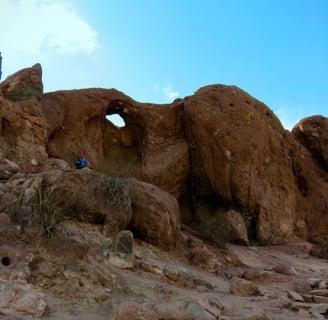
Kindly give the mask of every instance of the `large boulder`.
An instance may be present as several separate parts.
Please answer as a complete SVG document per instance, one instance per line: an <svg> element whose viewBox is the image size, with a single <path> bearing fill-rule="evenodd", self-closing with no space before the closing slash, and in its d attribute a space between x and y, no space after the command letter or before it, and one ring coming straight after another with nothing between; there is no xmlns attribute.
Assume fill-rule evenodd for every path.
<svg viewBox="0 0 328 320"><path fill-rule="evenodd" d="M327 195L320 191L316 190L315 183L311 184L307 183L311 176L317 176L316 169L308 152L293 137L289 132L284 129L279 121L269 108L245 92L234 86L214 85L199 89L193 96L185 98L184 104L187 128L187 138L190 148L192 194L193 192L193 208L199 221L205 212L214 214L225 208L238 208L243 215L249 231L251 239L263 243L279 243L292 236L308 237L307 233L313 212L317 211L316 217L320 216L325 229L327 230L326 213L322 204L328 201ZM321 204L308 203L309 192L317 200ZM322 190L327 190L327 183L320 181L319 185ZM311 227L310 235L316 229ZM308 164L305 169L303 162ZM315 196L316 191L320 193Z"/></svg>
<svg viewBox="0 0 328 320"><path fill-rule="evenodd" d="M318 115L302 119L299 123L296 124L292 131L296 139L310 151L313 157L320 167L324 169L328 173L328 118Z"/></svg>
<svg viewBox="0 0 328 320"><path fill-rule="evenodd" d="M22 169L26 171L37 171L40 164L48 157L46 149L46 120L43 115L40 105L38 101L41 97L42 93L41 66L38 64L33 67L22 70L9 77L0 84L0 115L0 157L6 158L19 164Z"/></svg>
<svg viewBox="0 0 328 320"><path fill-rule="evenodd" d="M172 195L153 185L133 179L128 185L131 196L133 216L129 226L135 232L137 237L140 237L144 240L163 249L167 249L176 246L180 239L180 223L179 208L177 200Z"/></svg>
<svg viewBox="0 0 328 320"><path fill-rule="evenodd" d="M30 99L40 100L42 96L43 92L42 74L42 70L41 65L38 63L32 67L23 69L8 77L4 81L0 83L0 93L7 99L14 101L20 101Z"/></svg>

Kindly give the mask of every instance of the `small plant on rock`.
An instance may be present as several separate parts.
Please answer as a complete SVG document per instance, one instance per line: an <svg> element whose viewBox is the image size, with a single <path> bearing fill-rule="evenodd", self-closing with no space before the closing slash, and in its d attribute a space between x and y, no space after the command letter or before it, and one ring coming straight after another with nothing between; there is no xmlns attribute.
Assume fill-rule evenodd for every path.
<svg viewBox="0 0 328 320"><path fill-rule="evenodd" d="M109 197L108 201L108 205L112 208L126 208L130 207L131 203L131 201L126 184L123 180L118 178L114 178L106 176L102 178L102 183L106 192L108 193Z"/></svg>
<svg viewBox="0 0 328 320"><path fill-rule="evenodd" d="M59 201L55 201L55 193L58 187L56 185L50 186L42 185L38 191L38 200L34 207L32 217L32 221L36 224L42 227L45 233L50 236L54 234L60 223L65 220L70 219L80 221L84 221L85 219L83 213L84 212L83 207L82 198L77 192L72 192L69 197L62 199Z"/></svg>

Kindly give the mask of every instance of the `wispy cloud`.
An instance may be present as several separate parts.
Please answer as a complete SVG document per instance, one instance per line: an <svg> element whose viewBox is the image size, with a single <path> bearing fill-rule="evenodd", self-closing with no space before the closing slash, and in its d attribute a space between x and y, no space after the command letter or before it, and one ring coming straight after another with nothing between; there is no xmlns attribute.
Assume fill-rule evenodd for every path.
<svg viewBox="0 0 328 320"><path fill-rule="evenodd" d="M97 46L97 33L77 12L73 4L68 1L58 0L1 0L1 8L0 31L1 46L0 51L2 51L9 62L16 62L25 55L39 58L47 54L47 52L56 53L62 55L72 55L77 53L92 54L95 50Z"/></svg>
<svg viewBox="0 0 328 320"><path fill-rule="evenodd" d="M163 88L163 91L167 99L171 101L178 97L179 96L179 92L173 90L172 85L170 82L166 87Z"/></svg>

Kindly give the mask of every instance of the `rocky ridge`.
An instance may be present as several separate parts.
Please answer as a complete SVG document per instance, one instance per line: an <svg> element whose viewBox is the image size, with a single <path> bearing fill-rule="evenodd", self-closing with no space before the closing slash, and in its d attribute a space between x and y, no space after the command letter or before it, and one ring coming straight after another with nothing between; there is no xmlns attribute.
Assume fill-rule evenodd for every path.
<svg viewBox="0 0 328 320"><path fill-rule="evenodd" d="M304 119L290 132L285 130L269 108L235 86L212 85L200 89L193 95L166 105L139 103L115 89L88 89L43 93L41 65L37 65L17 72L0 83L0 212L1 226L0 259L0 307L5 319L24 319L22 314L53 319L147 319L296 319L300 317L324 318L327 313L327 268L324 261L310 255L315 254L324 259L328 220L327 138L328 122L322 115ZM91 160L93 169L74 170L75 158L84 153ZM127 124L121 129L107 120L106 115L118 113Z"/></svg>

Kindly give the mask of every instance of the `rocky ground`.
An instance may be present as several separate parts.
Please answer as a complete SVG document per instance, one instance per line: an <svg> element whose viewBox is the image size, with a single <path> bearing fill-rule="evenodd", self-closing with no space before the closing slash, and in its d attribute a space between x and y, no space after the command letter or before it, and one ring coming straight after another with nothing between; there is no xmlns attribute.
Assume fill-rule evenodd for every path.
<svg viewBox="0 0 328 320"><path fill-rule="evenodd" d="M41 317L47 319L67 319L157 320L217 319L254 320L267 319L286 320L307 318L324 319L328 317L328 293L326 281L328 277L328 266L326 260L317 258L311 255L312 244L297 239L283 246L272 246L268 247L228 245L220 249L211 246L194 236L187 230L182 231L183 239L176 249L166 252L138 239L133 239L130 231L124 232L115 240L103 236L98 227L74 222L65 222L53 237L38 236L32 228L27 227L23 234L5 215L1 213L0 276L0 301L1 319L32 319Z"/></svg>

